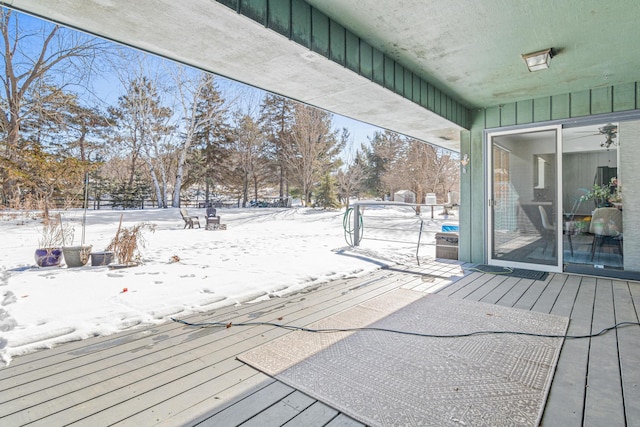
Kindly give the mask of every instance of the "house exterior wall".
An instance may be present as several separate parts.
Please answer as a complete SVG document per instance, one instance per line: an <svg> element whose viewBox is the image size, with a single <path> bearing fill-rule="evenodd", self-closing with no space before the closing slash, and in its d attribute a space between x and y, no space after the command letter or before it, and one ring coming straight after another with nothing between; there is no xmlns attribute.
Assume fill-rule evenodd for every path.
<svg viewBox="0 0 640 427"><path fill-rule="evenodd" d="M466 175L461 173L460 210L460 260L471 262L486 262L485 201L487 197L485 191L486 163L484 159L484 131L488 129L549 122L553 121L570 122L574 119L600 115L636 111L640 112L640 82L591 89L586 91L548 96L476 110L471 113L471 130L461 132L461 148L460 155L469 154L470 160ZM640 149L628 152L633 158L634 164L640 159ZM627 181L632 177L626 176Z"/></svg>

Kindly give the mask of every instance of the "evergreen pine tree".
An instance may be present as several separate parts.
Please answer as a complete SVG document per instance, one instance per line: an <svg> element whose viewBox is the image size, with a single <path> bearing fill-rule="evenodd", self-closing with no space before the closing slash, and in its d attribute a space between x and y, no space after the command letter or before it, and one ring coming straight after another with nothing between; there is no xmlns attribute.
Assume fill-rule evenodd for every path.
<svg viewBox="0 0 640 427"><path fill-rule="evenodd" d="M325 208L338 208L340 205L338 201L336 185L335 180L331 174L327 172L323 176L320 182L317 192L316 205Z"/></svg>

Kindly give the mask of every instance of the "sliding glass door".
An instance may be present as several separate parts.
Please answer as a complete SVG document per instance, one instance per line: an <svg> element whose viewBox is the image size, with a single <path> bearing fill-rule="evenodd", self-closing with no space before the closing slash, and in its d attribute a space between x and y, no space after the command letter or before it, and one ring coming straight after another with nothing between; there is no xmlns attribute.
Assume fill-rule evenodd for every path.
<svg viewBox="0 0 640 427"><path fill-rule="evenodd" d="M488 251L490 264L541 270L542 271L561 271L563 236L562 227L556 224L563 224L559 197L562 179L558 171L562 171L561 140L561 126L549 126L532 129L489 133L487 146L489 199L488 204Z"/></svg>
<svg viewBox="0 0 640 427"><path fill-rule="evenodd" d="M633 129L634 122L617 123L611 122L563 129L563 200L565 208L564 234L573 241L571 250L564 253L564 263L569 271L586 271L575 268L586 267L601 270L624 270L625 266L624 236L628 238L633 231L628 227L623 227L623 217L630 212L623 207L621 161L622 148L633 150L632 144L621 144L620 140L624 138L626 132L619 133L620 126L625 130Z"/></svg>

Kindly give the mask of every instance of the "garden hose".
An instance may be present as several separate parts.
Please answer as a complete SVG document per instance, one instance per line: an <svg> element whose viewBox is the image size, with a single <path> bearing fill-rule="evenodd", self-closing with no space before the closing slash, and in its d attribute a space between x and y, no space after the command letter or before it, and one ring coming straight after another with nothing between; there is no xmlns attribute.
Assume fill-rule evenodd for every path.
<svg viewBox="0 0 640 427"><path fill-rule="evenodd" d="M349 246L353 247L354 245L353 239L354 229L352 226L352 222L351 220L353 212L353 208L347 208L343 217L343 225L345 241ZM361 214L359 217L359 234L356 239L359 241L362 239L363 231L363 220Z"/></svg>

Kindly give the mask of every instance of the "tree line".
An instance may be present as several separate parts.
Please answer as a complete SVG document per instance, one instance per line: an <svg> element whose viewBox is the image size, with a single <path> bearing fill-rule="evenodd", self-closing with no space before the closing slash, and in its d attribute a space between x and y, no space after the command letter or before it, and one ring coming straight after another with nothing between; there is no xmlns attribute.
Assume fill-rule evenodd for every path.
<svg viewBox="0 0 640 427"><path fill-rule="evenodd" d="M88 184L91 199L110 198L125 207L139 199L152 199L158 207L179 206L181 200L196 192L207 202L219 197L235 199L241 207L265 194L300 198L308 205L331 207L347 204L351 197L388 197L401 188L414 191L422 201L425 193L435 193L442 197L458 186L457 157L449 151L388 131L379 131L367 141L353 142L347 129L334 130L332 114L274 94L237 94L219 87L229 83L211 74L120 47L112 43L2 9L0 13L0 50L3 62L0 125L0 156L1 202L4 207L22 208L39 207L47 211L54 199L73 203L83 199ZM113 102L99 98L106 90L95 86L107 73L114 84L108 90L119 94ZM348 157L344 153L355 145Z"/></svg>

